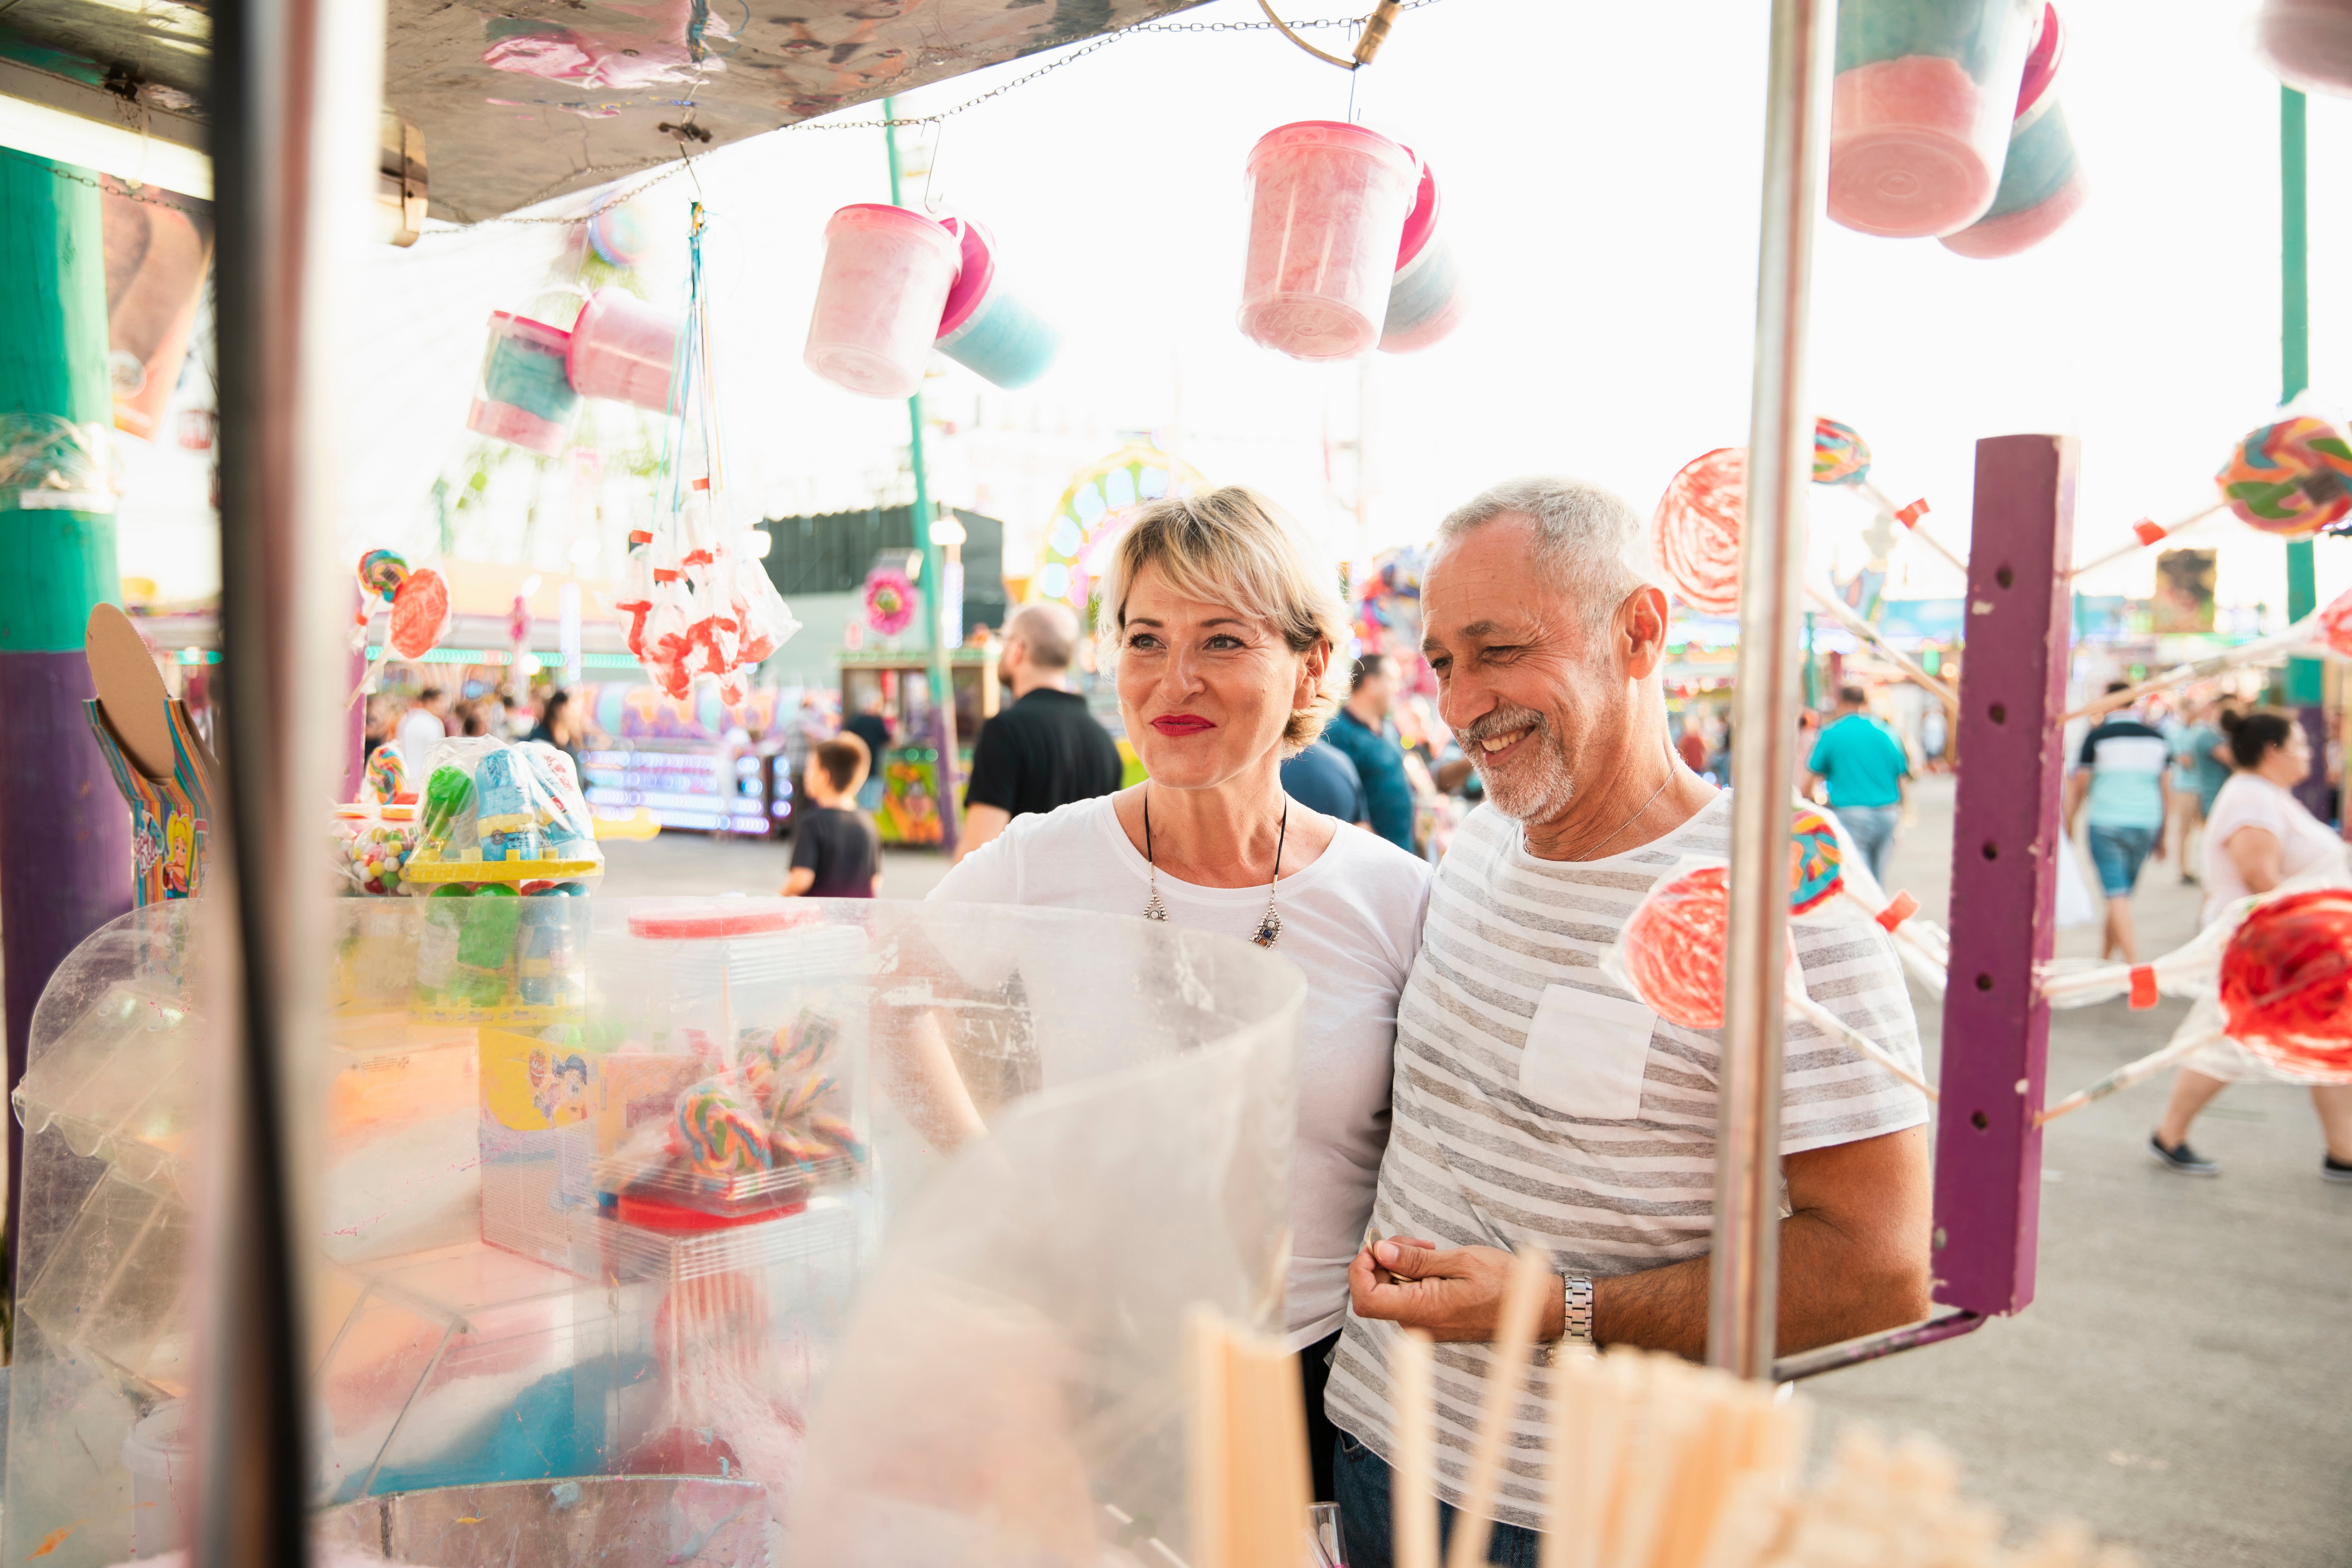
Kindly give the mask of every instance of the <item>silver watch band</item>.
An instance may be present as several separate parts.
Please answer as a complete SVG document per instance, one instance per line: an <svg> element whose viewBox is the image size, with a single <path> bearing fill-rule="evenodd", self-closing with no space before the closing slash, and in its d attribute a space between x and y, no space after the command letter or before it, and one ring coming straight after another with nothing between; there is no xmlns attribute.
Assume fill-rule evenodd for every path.
<svg viewBox="0 0 2352 1568"><path fill-rule="evenodd" d="M1591 1350L1595 1344L1593 1331L1593 1285L1591 1277L1579 1274L1570 1274L1563 1277L1564 1309L1562 1332L1559 1342L1565 1345L1580 1345Z"/></svg>

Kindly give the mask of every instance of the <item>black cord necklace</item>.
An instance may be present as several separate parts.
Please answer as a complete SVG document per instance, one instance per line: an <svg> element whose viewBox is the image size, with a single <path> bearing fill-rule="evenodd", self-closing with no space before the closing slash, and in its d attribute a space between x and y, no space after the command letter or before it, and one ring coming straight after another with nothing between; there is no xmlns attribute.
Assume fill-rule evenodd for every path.
<svg viewBox="0 0 2352 1568"><path fill-rule="evenodd" d="M1286 795L1278 828L1277 847L1265 912L1251 940L1259 947L1271 949L1277 943L1284 925L1276 909L1276 895L1283 853L1286 843L1288 800ZM1144 913L1145 919L1165 922L1169 917L1156 886L1156 862L1153 856L1148 784L1143 804L1150 896Z"/></svg>

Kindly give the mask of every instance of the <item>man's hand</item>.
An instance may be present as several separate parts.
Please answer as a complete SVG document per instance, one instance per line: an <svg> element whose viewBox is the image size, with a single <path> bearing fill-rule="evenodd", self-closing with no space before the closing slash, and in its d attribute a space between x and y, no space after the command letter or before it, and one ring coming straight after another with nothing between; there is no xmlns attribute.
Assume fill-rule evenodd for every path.
<svg viewBox="0 0 2352 1568"><path fill-rule="evenodd" d="M1358 1316L1423 1330L1439 1342L1486 1342L1496 1336L1503 1297L1514 1261L1511 1253L1485 1246L1441 1251L1433 1241L1399 1237L1377 1242L1360 1251L1349 1268L1351 1304ZM1537 1332L1538 1341L1559 1338L1565 1303L1558 1288L1546 1293Z"/></svg>

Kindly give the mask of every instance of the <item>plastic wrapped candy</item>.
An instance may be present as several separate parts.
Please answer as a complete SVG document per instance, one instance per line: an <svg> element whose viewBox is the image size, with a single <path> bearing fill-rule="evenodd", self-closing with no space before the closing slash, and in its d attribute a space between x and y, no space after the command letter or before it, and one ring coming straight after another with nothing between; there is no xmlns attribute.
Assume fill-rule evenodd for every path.
<svg viewBox="0 0 2352 1568"><path fill-rule="evenodd" d="M1373 347L1381 337L1409 213L1414 205L1420 171L1412 156L1388 138L1352 123L1310 121L1282 126L1260 138L1246 163L1252 211L1238 325L1246 338L1295 358L1317 362L1352 358Z"/></svg>
<svg viewBox="0 0 2352 1568"><path fill-rule="evenodd" d="M1947 235L1978 221L1995 199L2039 5L2032 0L1849 0L1838 9L1826 209L1833 221L1865 233L1895 237Z"/></svg>
<svg viewBox="0 0 2352 1568"><path fill-rule="evenodd" d="M2289 539L2305 538L2339 523L2352 510L2352 446L2331 421L2299 414L2257 428L2241 440L2215 478L2231 512L2257 530Z"/></svg>
<svg viewBox="0 0 2352 1568"><path fill-rule="evenodd" d="M1979 259L2012 256L2040 243L2065 224L2085 203L2087 192L2054 83L2063 49L2063 30L2053 5L2045 5L2034 46L2028 58L2000 184L1986 214L1969 226L1941 237L1940 243L1957 253Z"/></svg>
<svg viewBox="0 0 2352 1568"><path fill-rule="evenodd" d="M572 881L601 875L604 862L575 773L564 752L542 743L509 744L493 738L446 739L432 747L419 806L418 840L405 871L410 879L428 884Z"/></svg>
<svg viewBox="0 0 2352 1568"><path fill-rule="evenodd" d="M1016 389L1031 385L1046 373L1059 348L1060 335L1055 328L1009 288L999 275L993 238L981 224L961 218L952 221L961 232L961 270L946 299L936 341L938 350L1001 388Z"/></svg>
<svg viewBox="0 0 2352 1568"><path fill-rule="evenodd" d="M446 584L438 573L426 567L410 572L401 583L393 596L386 647L391 653L405 660L421 660L447 636L454 616Z"/></svg>
<svg viewBox="0 0 2352 1568"><path fill-rule="evenodd" d="M567 349L566 372L572 385L582 396L619 400L657 414L677 411L673 384L681 324L678 319L641 300L624 289L610 287L595 291L572 328Z"/></svg>
<svg viewBox="0 0 2352 1568"><path fill-rule="evenodd" d="M2335 1083L2352 1082L2352 889L2331 887L2298 891L2255 905L2239 924L2223 952L2218 975L2218 997L2230 1037L2289 1074Z"/></svg>
<svg viewBox="0 0 2352 1568"><path fill-rule="evenodd" d="M543 456L555 456L562 451L581 399L566 373L570 334L562 329L503 311L492 312L482 369L467 424L475 432L506 441Z"/></svg>
<svg viewBox="0 0 2352 1568"><path fill-rule="evenodd" d="M1463 270L1440 225L1440 191L1433 168L1424 161L1418 161L1420 172L1414 203L1407 217L1378 346L1382 353L1412 353L1445 339L1458 327L1466 308L1468 291Z"/></svg>
<svg viewBox="0 0 2352 1568"><path fill-rule="evenodd" d="M824 261L803 361L816 374L856 394L885 399L905 398L918 390L961 264L960 232L911 210L885 204L860 203L836 210L825 227Z"/></svg>
<svg viewBox="0 0 2352 1568"><path fill-rule="evenodd" d="M403 891L402 870L414 845L415 825L362 817L336 822L335 851L347 892L379 897L397 895Z"/></svg>
<svg viewBox="0 0 2352 1568"><path fill-rule="evenodd" d="M1671 480L1654 514L1650 534L1656 563L1679 598L1706 615L1734 615L1738 606L1740 529L1744 500L1745 449L1727 447L1711 451L1685 465Z"/></svg>

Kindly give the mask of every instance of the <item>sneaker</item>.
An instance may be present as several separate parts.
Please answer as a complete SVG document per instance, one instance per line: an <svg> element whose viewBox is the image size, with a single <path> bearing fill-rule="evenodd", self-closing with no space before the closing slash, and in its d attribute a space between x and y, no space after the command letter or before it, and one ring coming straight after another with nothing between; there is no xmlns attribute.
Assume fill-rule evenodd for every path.
<svg viewBox="0 0 2352 1568"><path fill-rule="evenodd" d="M2352 1184L2352 1164L2336 1160L2331 1154L2324 1156L2322 1173L2325 1180L2343 1184Z"/></svg>
<svg viewBox="0 0 2352 1568"><path fill-rule="evenodd" d="M2147 1145L2152 1157L2165 1168L2185 1175L2204 1176L2217 1175L2221 1168L2216 1162L2200 1156L2185 1142L2168 1150L2162 1143L2158 1135L2152 1133ZM2328 1171L2329 1179L2352 1181L2352 1166L2335 1167L2331 1158L2330 1168L2341 1168L2344 1173L2339 1176Z"/></svg>

